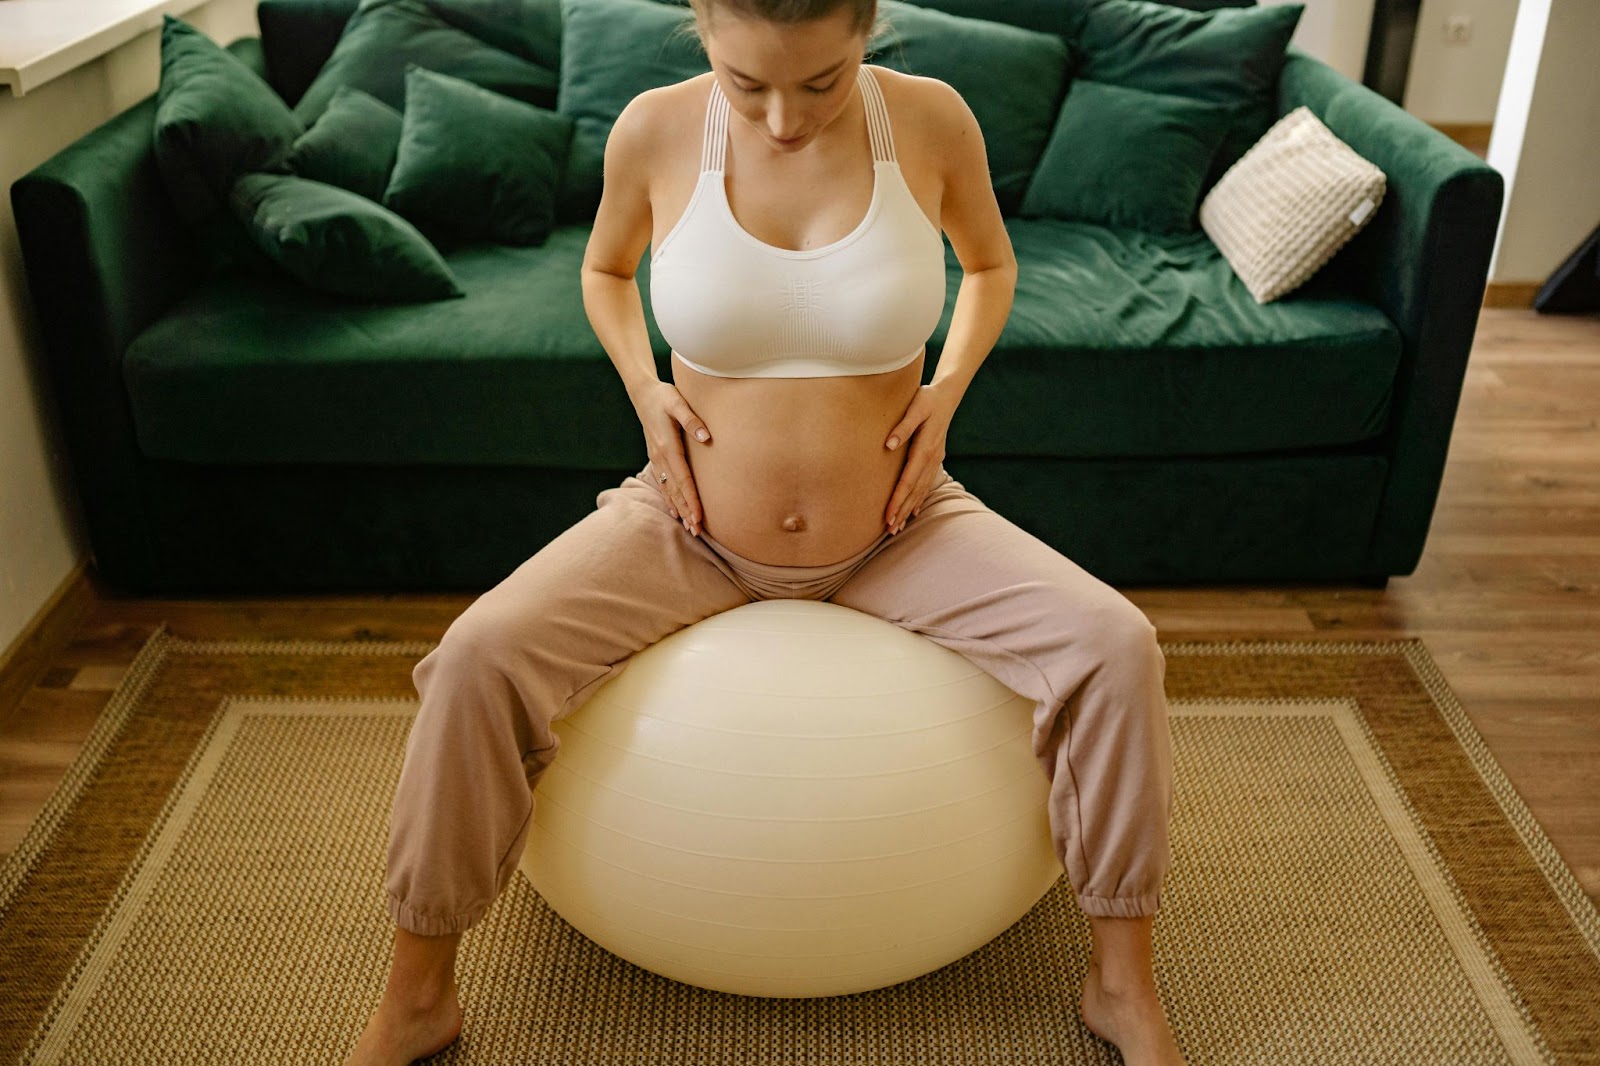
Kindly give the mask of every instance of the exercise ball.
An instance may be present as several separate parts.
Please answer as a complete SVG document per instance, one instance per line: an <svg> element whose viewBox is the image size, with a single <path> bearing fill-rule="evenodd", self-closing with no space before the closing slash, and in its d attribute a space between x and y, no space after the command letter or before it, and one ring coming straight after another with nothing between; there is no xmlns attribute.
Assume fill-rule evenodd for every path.
<svg viewBox="0 0 1600 1066"><path fill-rule="evenodd" d="M1030 745L1032 704L957 653L872 615L820 600L776 599L752 602L685 627L637 653L580 707L554 724L560 748L535 787L534 818L519 866L548 905L576 930L606 950L658 975L711 990L756 996L799 998L866 992L926 974L981 947L1025 915L1063 873L1052 844L1047 813L1048 780Z"/></svg>

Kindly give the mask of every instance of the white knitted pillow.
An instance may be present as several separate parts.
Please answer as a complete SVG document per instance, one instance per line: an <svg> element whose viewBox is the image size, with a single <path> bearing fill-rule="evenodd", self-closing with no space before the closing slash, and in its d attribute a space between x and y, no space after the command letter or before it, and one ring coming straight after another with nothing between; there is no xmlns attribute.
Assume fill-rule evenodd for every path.
<svg viewBox="0 0 1600 1066"><path fill-rule="evenodd" d="M1198 221L1260 305L1290 292L1306 281L1367 223L1382 200L1386 186L1385 173L1341 141L1305 106L1299 106L1280 119L1218 180L1201 203Z"/></svg>

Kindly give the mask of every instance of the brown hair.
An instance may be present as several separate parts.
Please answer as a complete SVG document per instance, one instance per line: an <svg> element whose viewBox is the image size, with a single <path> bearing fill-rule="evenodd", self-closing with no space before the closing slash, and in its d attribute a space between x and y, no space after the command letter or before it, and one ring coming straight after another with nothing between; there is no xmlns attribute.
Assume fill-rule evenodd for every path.
<svg viewBox="0 0 1600 1066"><path fill-rule="evenodd" d="M711 26L714 11L721 8L741 16L788 24L803 22L832 15L840 8L846 8L853 13L851 25L854 32L866 35L869 41L890 28L890 23L886 16L880 15L877 0L684 0L696 16L676 28L674 34L696 37L704 51L703 27Z"/></svg>

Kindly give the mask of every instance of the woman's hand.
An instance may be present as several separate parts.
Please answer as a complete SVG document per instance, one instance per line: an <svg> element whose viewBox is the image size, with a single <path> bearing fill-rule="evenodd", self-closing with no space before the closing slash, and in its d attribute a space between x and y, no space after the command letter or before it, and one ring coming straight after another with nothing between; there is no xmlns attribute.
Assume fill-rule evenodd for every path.
<svg viewBox="0 0 1600 1066"><path fill-rule="evenodd" d="M886 520L891 532L898 533L909 516L917 513L926 495L932 490L942 468L948 429L960 400L935 384L920 386L899 422L892 429L885 446L893 450L909 440L908 453L898 481L888 503Z"/></svg>
<svg viewBox="0 0 1600 1066"><path fill-rule="evenodd" d="M697 416L673 383L658 381L632 397L644 432L653 476L658 477L657 486L669 496L673 516L681 521L691 534L698 535L702 518L700 502L685 453L683 431L687 431L703 443L710 443L710 433L703 421ZM659 474L665 472L669 477L663 485L659 481Z"/></svg>

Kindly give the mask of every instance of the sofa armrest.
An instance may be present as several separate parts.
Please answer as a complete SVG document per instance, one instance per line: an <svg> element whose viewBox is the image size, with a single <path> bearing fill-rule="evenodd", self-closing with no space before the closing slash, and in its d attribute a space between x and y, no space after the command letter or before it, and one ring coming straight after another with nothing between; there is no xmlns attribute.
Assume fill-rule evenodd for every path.
<svg viewBox="0 0 1600 1066"><path fill-rule="evenodd" d="M127 532L146 530L139 480L140 459L130 405L122 378L122 360L131 340L198 283L201 260L192 238L177 217L155 161L152 143L155 93L87 133L15 181L10 194L31 304L70 459L84 506L93 554L105 572L122 574L150 572L148 547ZM259 73L263 67L258 37L236 40L228 49Z"/></svg>
<svg viewBox="0 0 1600 1066"><path fill-rule="evenodd" d="M1389 476L1369 552L1374 574L1410 574L1420 558L1442 479L1451 432L1482 301L1503 204L1505 182L1500 172L1432 126L1292 45L1278 87L1278 115L1305 104L1346 144L1384 171L1387 179L1384 201L1368 225L1325 266L1335 286L1381 308L1402 332L1403 345L1390 421L1382 442L1391 462Z"/></svg>

